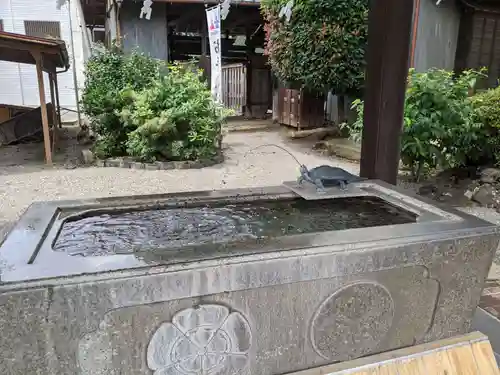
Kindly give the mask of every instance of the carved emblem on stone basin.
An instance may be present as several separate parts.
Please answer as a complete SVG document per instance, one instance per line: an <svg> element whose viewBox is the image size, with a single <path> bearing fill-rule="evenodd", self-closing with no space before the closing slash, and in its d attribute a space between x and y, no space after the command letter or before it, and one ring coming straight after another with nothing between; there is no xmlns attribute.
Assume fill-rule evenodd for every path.
<svg viewBox="0 0 500 375"><path fill-rule="evenodd" d="M359 357L375 351L381 342L386 336L392 325L394 314L394 301L389 291L380 284L368 281L346 285L325 299L316 312L311 325L310 334L313 347L317 354L326 359L337 361L347 360Z"/></svg>
<svg viewBox="0 0 500 375"><path fill-rule="evenodd" d="M252 338L250 326L248 322L240 312L232 312L225 306L213 304L207 304L194 308L189 308L181 311L174 315L171 322L161 324L152 337L147 350L147 359L148 367L154 371L154 375L216 375L222 372L226 374L238 374L247 364Z"/></svg>

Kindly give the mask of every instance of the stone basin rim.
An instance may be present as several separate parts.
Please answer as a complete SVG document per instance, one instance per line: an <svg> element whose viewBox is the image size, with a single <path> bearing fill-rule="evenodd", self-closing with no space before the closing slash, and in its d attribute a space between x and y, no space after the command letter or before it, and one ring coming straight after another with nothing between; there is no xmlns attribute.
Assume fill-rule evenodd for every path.
<svg viewBox="0 0 500 375"><path fill-rule="evenodd" d="M75 257L62 253L56 254L50 247L52 240L59 229L62 219L58 216L66 210L70 212L110 208L114 207L121 208L168 204L183 201L207 202L225 200L254 200L258 197L286 197L291 198L299 196L285 186L194 192L111 198L39 203L33 205L26 211L0 248L0 272L2 283L90 275L98 276L101 272L127 272L150 273L157 269L169 272L174 272L179 269L186 269L186 265L198 267L271 259L279 257L291 257L326 252L372 248L400 241L405 238L405 242L432 241L436 236L442 239L444 235L452 239L455 231L469 230L471 235L493 233L498 232L498 226L475 217L440 205L421 197L412 196L405 191L379 181L368 181L357 185L370 196L377 196L393 204L420 214L419 220L415 223L344 230L308 235L300 235L267 244L260 253L229 253L224 256L207 259L187 259L174 264L162 262L145 262L132 255L111 255L92 260ZM336 190L332 190L325 198L334 197ZM58 270L53 264L61 265Z"/></svg>

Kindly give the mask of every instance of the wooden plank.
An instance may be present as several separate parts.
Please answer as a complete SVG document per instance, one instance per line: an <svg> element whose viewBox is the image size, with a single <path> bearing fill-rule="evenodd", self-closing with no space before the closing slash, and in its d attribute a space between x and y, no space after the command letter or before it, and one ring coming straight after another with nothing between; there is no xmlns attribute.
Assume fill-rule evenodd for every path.
<svg viewBox="0 0 500 375"><path fill-rule="evenodd" d="M498 366L495 360L494 354L492 348L488 342L478 342L471 345L472 351L477 364L481 364L481 375L498 375Z"/></svg>
<svg viewBox="0 0 500 375"><path fill-rule="evenodd" d="M423 362L428 374L443 375L449 375L454 374L454 367L449 357L447 352L443 351L437 351L431 355L427 355L422 358Z"/></svg>
<svg viewBox="0 0 500 375"><path fill-rule="evenodd" d="M448 373L460 375L469 375L482 374L476 363L472 350L469 345L465 346L457 347L444 351L448 356L454 372L448 372ZM480 367L483 367L482 363ZM444 375L447 373L442 373Z"/></svg>
<svg viewBox="0 0 500 375"><path fill-rule="evenodd" d="M495 358L487 337L480 333L474 332L466 335L396 350L354 360L302 371L290 375L500 375Z"/></svg>
<svg viewBox="0 0 500 375"><path fill-rule="evenodd" d="M377 368L375 370L372 375L399 375L398 364L396 363L387 363L389 364L385 364L381 365Z"/></svg>
<svg viewBox="0 0 500 375"><path fill-rule="evenodd" d="M51 165L52 163L52 154L50 140L50 133L49 128L47 108L46 104L45 95L43 73L43 69L42 54L34 54L33 56L36 61L36 67L37 75L39 90L40 103L42 118L43 133L44 137L45 154L46 164Z"/></svg>
<svg viewBox="0 0 500 375"><path fill-rule="evenodd" d="M1 123L10 119L10 112L9 108L5 107L0 107L0 123Z"/></svg>
<svg viewBox="0 0 500 375"><path fill-rule="evenodd" d="M425 374L427 370L426 369L425 364L423 360L423 358L420 358L416 357L418 358L414 358L407 360L399 361L398 364L398 369L399 375L416 375Z"/></svg>

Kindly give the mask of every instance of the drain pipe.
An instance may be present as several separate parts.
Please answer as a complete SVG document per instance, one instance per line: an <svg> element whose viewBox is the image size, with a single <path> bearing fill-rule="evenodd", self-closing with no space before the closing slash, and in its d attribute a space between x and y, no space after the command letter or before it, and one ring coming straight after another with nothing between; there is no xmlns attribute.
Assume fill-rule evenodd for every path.
<svg viewBox="0 0 500 375"><path fill-rule="evenodd" d="M71 4L71 0L68 0L68 9L69 21L70 33L71 55L72 53L73 77L74 88L76 103L76 108L78 121L78 125L81 126L82 122L81 121L81 117L79 101L78 86L76 67L75 50L74 46L73 29L72 25ZM76 0L74 1L80 1Z"/></svg>

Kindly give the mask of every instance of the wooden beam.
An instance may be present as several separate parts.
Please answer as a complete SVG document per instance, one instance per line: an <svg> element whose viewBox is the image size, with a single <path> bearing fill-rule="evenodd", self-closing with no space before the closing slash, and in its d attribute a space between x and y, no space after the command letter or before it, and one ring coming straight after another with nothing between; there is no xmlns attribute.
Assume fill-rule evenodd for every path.
<svg viewBox="0 0 500 375"><path fill-rule="evenodd" d="M372 179L378 179L395 184L397 179L400 155L400 139L403 122L403 110L408 70L409 51L411 43L411 29L413 13L413 0L379 0L370 2L368 33L367 62L365 89L364 114L364 123L361 159L361 176Z"/></svg>
<svg viewBox="0 0 500 375"><path fill-rule="evenodd" d="M60 49L53 45L35 45L31 44L27 41L12 40L8 40L2 39L0 42L0 47L3 47L11 49L18 50L28 51L31 53L37 53L52 54L57 55L60 53Z"/></svg>
<svg viewBox="0 0 500 375"><path fill-rule="evenodd" d="M45 153L45 157L47 165L52 165L52 154L50 140L50 133L49 129L47 108L46 104L44 87L43 70L43 63L41 54L32 54L36 62L36 67L39 90L40 103L42 119Z"/></svg>

